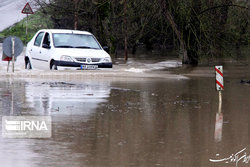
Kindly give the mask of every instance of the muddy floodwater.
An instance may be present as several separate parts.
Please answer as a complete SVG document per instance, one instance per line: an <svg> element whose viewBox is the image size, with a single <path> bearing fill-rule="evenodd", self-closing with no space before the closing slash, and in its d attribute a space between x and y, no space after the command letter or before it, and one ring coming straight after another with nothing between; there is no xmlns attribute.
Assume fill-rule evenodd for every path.
<svg viewBox="0 0 250 167"><path fill-rule="evenodd" d="M16 139L0 137L0 167L7 167L59 167L63 166L74 167L151 167L155 166L170 167L241 167L250 166L250 142L249 138L250 116L250 69L248 65L237 64L233 65L229 64L224 66L224 75L225 89L222 93L222 111L218 114L218 93L215 89L214 67L179 67L171 71L176 75L182 74L182 76L168 79L164 75L170 75L168 70L156 71L157 77L139 77L150 72L130 68L136 76L115 76L98 78L98 77L73 79L68 78L21 78L17 76L10 76L2 77L0 81L0 116L52 116L52 137L43 139Z"/></svg>

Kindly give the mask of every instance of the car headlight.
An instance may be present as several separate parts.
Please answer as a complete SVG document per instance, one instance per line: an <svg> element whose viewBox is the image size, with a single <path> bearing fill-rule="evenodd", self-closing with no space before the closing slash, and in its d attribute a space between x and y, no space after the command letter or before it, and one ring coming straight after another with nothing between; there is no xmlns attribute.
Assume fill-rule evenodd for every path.
<svg viewBox="0 0 250 167"><path fill-rule="evenodd" d="M111 62L111 58L109 57L105 57L103 60L103 62Z"/></svg>
<svg viewBox="0 0 250 167"><path fill-rule="evenodd" d="M74 60L69 56L68 56L65 55L61 56L60 60L62 61L66 61L73 62Z"/></svg>

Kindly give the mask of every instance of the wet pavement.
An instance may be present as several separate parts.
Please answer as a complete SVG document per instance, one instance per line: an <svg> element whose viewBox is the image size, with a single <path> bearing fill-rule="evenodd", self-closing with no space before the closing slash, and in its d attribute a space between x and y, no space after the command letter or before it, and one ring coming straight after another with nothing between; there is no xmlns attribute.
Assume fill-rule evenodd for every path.
<svg viewBox="0 0 250 167"><path fill-rule="evenodd" d="M150 72L141 71L127 72L134 76L117 77L112 74L108 77L73 78L68 77L62 78L40 78L9 76L2 77L0 81L0 116L19 115L52 116L52 137L45 139L11 139L0 137L0 166L7 167L45 166L52 167L62 166L105 167L150 167L154 166L179 167L242 167L249 166L250 152L249 128L250 120L249 114L250 102L250 84L241 81L250 80L250 69L248 65L238 65L226 64L224 68L225 80L225 89L222 93L223 99L222 112L218 114L218 93L215 89L214 67L180 67L171 71L178 75L183 74L184 78L168 78L163 76L169 76L169 70L162 70ZM148 73L158 75L158 77L138 77ZM137 68L137 65L130 68Z"/></svg>

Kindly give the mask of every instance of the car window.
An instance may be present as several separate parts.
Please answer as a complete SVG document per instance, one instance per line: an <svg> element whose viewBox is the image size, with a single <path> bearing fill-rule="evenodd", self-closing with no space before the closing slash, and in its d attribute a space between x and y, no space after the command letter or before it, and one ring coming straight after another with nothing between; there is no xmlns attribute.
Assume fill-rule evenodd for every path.
<svg viewBox="0 0 250 167"><path fill-rule="evenodd" d="M53 36L54 46L57 47L77 48L86 48L97 49L101 49L100 45L99 44L95 38L94 36L85 34L76 34L58 33L54 33Z"/></svg>
<svg viewBox="0 0 250 167"><path fill-rule="evenodd" d="M37 36L34 43L35 46L40 46L41 44L42 39L44 34L44 32L40 32Z"/></svg>
<svg viewBox="0 0 250 167"><path fill-rule="evenodd" d="M50 46L50 37L49 33L46 33L44 37L43 44L45 44L49 46Z"/></svg>

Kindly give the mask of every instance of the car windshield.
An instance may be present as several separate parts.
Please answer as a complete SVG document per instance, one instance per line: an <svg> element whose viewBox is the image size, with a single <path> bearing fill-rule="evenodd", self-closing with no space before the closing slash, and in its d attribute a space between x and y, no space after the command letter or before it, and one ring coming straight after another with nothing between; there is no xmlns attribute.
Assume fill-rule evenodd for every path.
<svg viewBox="0 0 250 167"><path fill-rule="evenodd" d="M92 35L83 34L59 33L54 33L53 36L54 46L58 48L78 48L95 49L100 49L100 46L96 40Z"/></svg>

